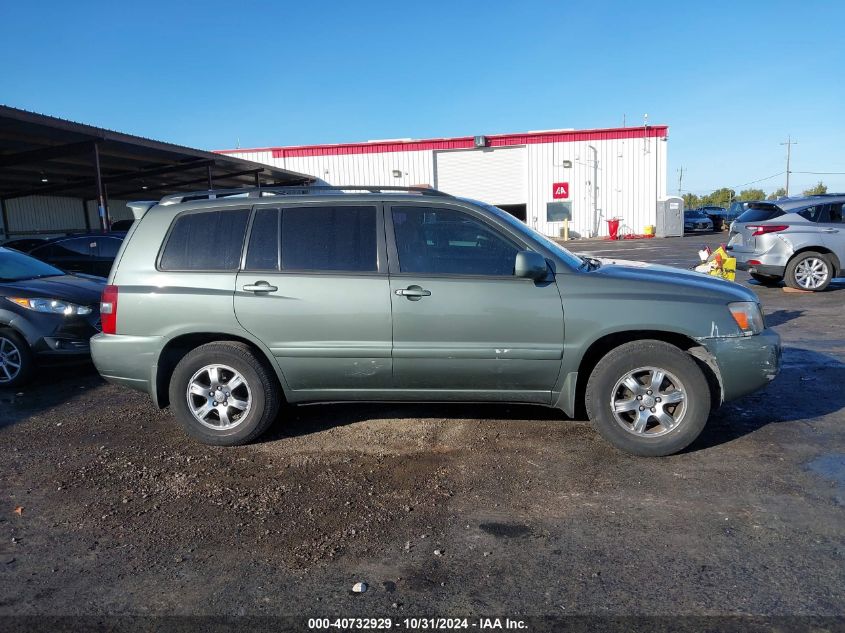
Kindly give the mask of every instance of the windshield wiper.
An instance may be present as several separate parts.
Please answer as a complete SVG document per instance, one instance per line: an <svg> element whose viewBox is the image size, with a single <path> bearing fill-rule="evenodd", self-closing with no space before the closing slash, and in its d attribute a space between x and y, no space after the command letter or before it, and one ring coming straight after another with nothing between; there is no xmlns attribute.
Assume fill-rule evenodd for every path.
<svg viewBox="0 0 845 633"><path fill-rule="evenodd" d="M597 269L601 266L601 262L596 258L590 257L578 256L582 259L582 263L581 268L586 266L587 270L592 270Z"/></svg>

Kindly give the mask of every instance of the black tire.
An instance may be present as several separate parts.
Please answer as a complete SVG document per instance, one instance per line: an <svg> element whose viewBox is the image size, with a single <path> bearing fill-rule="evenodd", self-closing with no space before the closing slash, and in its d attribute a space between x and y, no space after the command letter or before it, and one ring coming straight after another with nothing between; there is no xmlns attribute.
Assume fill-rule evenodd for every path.
<svg viewBox="0 0 845 633"><path fill-rule="evenodd" d="M207 445L233 446L252 442L266 431L274 421L279 409L281 389L275 376L265 360L256 356L248 345L237 342L222 341L205 344L193 350L180 360L171 377L169 389L170 404L176 418L190 436ZM224 409L227 416L231 414L231 425L227 428L211 428L199 421L189 406L187 392L196 374L205 368L214 365L223 366L240 374L243 378L246 388L239 386L229 390L226 386L233 374L226 369L219 368L217 385L221 390L213 392L227 398L232 398L232 402L249 403L246 413L238 414L239 410L234 405L224 406L223 401L212 407L205 417L208 424L223 424L219 412ZM193 396L192 402L198 407L203 406L203 397L210 405L212 398L203 394ZM203 383L212 376L207 372L197 377L197 381Z"/></svg>
<svg viewBox="0 0 845 633"><path fill-rule="evenodd" d="M767 286L775 286L779 284L783 281L783 277L775 275L769 275L757 273L750 273L750 277L762 285Z"/></svg>
<svg viewBox="0 0 845 633"><path fill-rule="evenodd" d="M34 356L27 342L12 329L0 329L0 387L15 388L27 383L31 378L35 369L35 361ZM20 367L13 367L16 363Z"/></svg>
<svg viewBox="0 0 845 633"><path fill-rule="evenodd" d="M639 456L666 456L682 450L697 438L706 424L711 409L711 392L706 377L692 356L672 345L658 340L641 340L624 344L612 350L599 361L589 377L585 397L586 410L590 419L600 434L618 449ZM655 403L636 399L633 391L623 386L615 389L618 382L630 373L643 368L660 369L667 373L667 378L660 383L667 392L658 391L666 401L672 396L673 379L680 382L685 396L681 404ZM617 397L621 406L628 402L634 403L633 410L618 414L624 419L631 415L635 421L638 415L650 416L650 411L655 410L660 414L668 414L670 419L677 418L673 425L662 426L655 415L646 420L648 432L637 434L617 419L611 404ZM640 404L655 404L654 408L639 413ZM648 385L641 379L644 392ZM643 377L653 377L648 372ZM651 398L659 397L651 392Z"/></svg>
<svg viewBox="0 0 845 633"><path fill-rule="evenodd" d="M785 273L785 281L788 286L796 289L816 292L825 290L828 286L834 276L834 270L829 256L823 253L812 251L805 251L793 257L787 265ZM809 283L802 281L802 268L813 266L813 259L821 265L820 271L824 271L826 275L823 279L817 282ZM808 279L808 277L803 277L803 279Z"/></svg>

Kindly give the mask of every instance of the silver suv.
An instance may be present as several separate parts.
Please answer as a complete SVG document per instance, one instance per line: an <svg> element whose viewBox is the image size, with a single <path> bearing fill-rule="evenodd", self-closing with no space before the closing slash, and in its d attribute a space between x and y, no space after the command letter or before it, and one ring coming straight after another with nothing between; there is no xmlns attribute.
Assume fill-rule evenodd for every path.
<svg viewBox="0 0 845 633"><path fill-rule="evenodd" d="M845 194L825 194L821 195L785 199L774 202L755 202L731 224L728 248L736 259L738 269L749 271L753 278L763 284L777 284L783 280L790 287L812 291L825 290L833 278L840 275L845 258L845 224L842 219Z"/></svg>
<svg viewBox="0 0 845 633"><path fill-rule="evenodd" d="M137 217L116 260L101 303L102 333L91 340L94 363L107 380L147 392L160 407L169 405L188 433L207 444L230 445L253 441L275 420L281 403L333 401L455 401L532 403L556 408L571 416L584 409L604 437L621 449L640 455L664 455L683 449L699 435L714 406L760 388L774 378L780 366L779 336L766 328L756 296L745 287L694 272L631 262L606 262L574 255L496 207L426 189L397 191L390 187L259 189L183 195L132 205Z"/></svg>

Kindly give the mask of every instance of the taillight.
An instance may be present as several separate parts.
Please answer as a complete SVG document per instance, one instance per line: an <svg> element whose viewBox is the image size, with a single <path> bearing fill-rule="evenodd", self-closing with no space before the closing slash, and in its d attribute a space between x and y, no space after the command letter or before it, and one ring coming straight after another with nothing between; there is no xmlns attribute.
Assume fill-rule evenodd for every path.
<svg viewBox="0 0 845 633"><path fill-rule="evenodd" d="M104 288L101 299L100 310L102 332L106 334L116 334L118 298L118 286L112 285L108 285Z"/></svg>
<svg viewBox="0 0 845 633"><path fill-rule="evenodd" d="M789 225L748 225L746 228L752 231L752 236L756 236L785 230L789 228Z"/></svg>

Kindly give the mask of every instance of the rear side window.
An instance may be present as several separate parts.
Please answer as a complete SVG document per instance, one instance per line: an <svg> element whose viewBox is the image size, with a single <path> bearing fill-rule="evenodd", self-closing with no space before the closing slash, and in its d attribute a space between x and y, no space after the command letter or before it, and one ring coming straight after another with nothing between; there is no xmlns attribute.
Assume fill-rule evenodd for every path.
<svg viewBox="0 0 845 633"><path fill-rule="evenodd" d="M805 208L797 212L802 217L812 222L828 222L828 205L821 205L821 204Z"/></svg>
<svg viewBox="0 0 845 633"><path fill-rule="evenodd" d="M176 271L233 271L238 269L250 210L238 210L213 211L185 214L177 217L169 236L159 264L160 269Z"/></svg>
<svg viewBox="0 0 845 633"><path fill-rule="evenodd" d="M737 219L737 221L742 223L751 222L759 222L773 219L784 214L784 212L778 207L774 205L761 205L759 206L752 206L740 215Z"/></svg>
<svg viewBox="0 0 845 633"><path fill-rule="evenodd" d="M843 223L843 207L845 207L842 203L834 203L830 205L829 214L829 222L834 223Z"/></svg>
<svg viewBox="0 0 845 633"><path fill-rule="evenodd" d="M281 260L282 270L363 272L377 272L377 211L375 207L357 206L313 206L299 208L295 207L282 209L281 218Z"/></svg>
<svg viewBox="0 0 845 633"><path fill-rule="evenodd" d="M247 270L278 270L279 264L279 211L275 209L257 209L251 228L245 268Z"/></svg>

